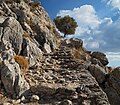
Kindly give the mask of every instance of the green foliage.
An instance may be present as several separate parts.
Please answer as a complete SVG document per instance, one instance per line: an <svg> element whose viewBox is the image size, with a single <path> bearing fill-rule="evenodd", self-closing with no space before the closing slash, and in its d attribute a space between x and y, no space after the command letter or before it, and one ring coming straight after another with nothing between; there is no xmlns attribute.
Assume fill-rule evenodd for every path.
<svg viewBox="0 0 120 105"><path fill-rule="evenodd" d="M75 20L76 19L71 18L73 17L67 16L64 17L58 16L54 19L55 24L59 31L63 33L64 35L64 37L69 34L69 35L74 34L77 27L78 26Z"/></svg>

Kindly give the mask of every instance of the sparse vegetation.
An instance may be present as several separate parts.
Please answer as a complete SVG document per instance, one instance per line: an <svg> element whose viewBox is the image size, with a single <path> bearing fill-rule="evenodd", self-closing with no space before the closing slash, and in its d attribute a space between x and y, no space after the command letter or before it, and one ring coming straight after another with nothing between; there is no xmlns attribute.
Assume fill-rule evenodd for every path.
<svg viewBox="0 0 120 105"><path fill-rule="evenodd" d="M0 64L2 64L4 62L0 60Z"/></svg>
<svg viewBox="0 0 120 105"><path fill-rule="evenodd" d="M75 59L80 59L80 53L78 49L75 49L74 51L74 55L73 55Z"/></svg>
<svg viewBox="0 0 120 105"><path fill-rule="evenodd" d="M31 8L30 7L31 11L35 11L36 8L40 6L40 2L38 0L34 0L34 1L29 3L29 4Z"/></svg>
<svg viewBox="0 0 120 105"><path fill-rule="evenodd" d="M15 55L17 56L14 56L15 61L19 64L20 67L24 74L25 73L26 73L29 67L29 64L27 59L23 56Z"/></svg>

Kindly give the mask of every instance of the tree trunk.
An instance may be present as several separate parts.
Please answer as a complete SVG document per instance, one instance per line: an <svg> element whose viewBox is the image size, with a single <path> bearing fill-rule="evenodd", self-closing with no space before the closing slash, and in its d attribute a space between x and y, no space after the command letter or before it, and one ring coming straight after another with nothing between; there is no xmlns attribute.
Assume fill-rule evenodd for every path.
<svg viewBox="0 0 120 105"><path fill-rule="evenodd" d="M64 34L64 39L66 36L66 34Z"/></svg>
<svg viewBox="0 0 120 105"><path fill-rule="evenodd" d="M64 35L64 39L66 37L67 33L67 28L65 27Z"/></svg>

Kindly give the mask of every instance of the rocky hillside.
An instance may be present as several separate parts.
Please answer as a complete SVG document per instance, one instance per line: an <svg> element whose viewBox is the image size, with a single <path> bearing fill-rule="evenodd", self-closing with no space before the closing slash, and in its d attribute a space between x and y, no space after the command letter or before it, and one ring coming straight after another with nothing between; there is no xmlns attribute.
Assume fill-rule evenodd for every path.
<svg viewBox="0 0 120 105"><path fill-rule="evenodd" d="M83 46L83 41L79 39L63 39L56 30L54 23L50 20L49 16L39 2L35 1L27 0L0 0L0 105L62 105L120 105L120 67L114 68L106 66L109 62L104 53L100 52L95 52L87 51Z"/></svg>

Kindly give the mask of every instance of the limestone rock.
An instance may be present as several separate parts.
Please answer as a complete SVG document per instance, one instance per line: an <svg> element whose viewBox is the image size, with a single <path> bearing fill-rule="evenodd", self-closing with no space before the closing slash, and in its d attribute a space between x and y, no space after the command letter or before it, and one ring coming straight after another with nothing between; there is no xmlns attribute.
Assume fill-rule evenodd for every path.
<svg viewBox="0 0 120 105"><path fill-rule="evenodd" d="M72 38L68 40L67 39L62 42L61 45L64 46L72 47L73 49L73 47L78 48L82 47L83 45L83 41L80 39Z"/></svg>
<svg viewBox="0 0 120 105"><path fill-rule="evenodd" d="M24 76L21 75L21 73L19 65L15 62L14 58L14 54L15 54L11 49L11 47L9 45L10 49L9 49L2 51L1 56L2 60L3 60L1 64L0 65L1 80L7 93L13 97L18 97L25 93L29 88L29 86L25 79L24 80ZM7 46L7 43L4 45Z"/></svg>
<svg viewBox="0 0 120 105"><path fill-rule="evenodd" d="M10 0L0 0L1 7L0 5L2 12L1 10L1 14L7 17L15 17L13 18L17 19L17 17L15 13L11 11L11 10L7 4L4 2L13 2Z"/></svg>
<svg viewBox="0 0 120 105"><path fill-rule="evenodd" d="M95 77L98 82L99 83L103 83L106 79L106 74L107 74L103 68L97 65L90 65L89 68L90 73Z"/></svg>
<svg viewBox="0 0 120 105"><path fill-rule="evenodd" d="M0 25L5 21L7 17L3 16L0 16Z"/></svg>
<svg viewBox="0 0 120 105"><path fill-rule="evenodd" d="M11 105L11 103L3 103L3 105Z"/></svg>
<svg viewBox="0 0 120 105"><path fill-rule="evenodd" d="M10 97L5 97L3 93L8 93L8 96L12 96L18 98L18 103L22 104L22 102L28 102L27 105L42 103L49 104L49 105L55 102L60 102L60 105L110 105L109 100L112 105L119 105L120 101L120 89L119 74L118 76L119 67L113 71L108 75L106 72L106 65L108 64L108 60L106 57L106 55L100 52L96 52L90 53L92 52L86 50L83 46L83 40L74 38L70 39L62 39L59 35L54 24L50 19L48 15L43 8L40 3L36 2L36 0L0 0L0 78L2 91L4 91L4 87L6 91L2 93L2 99L0 103L13 102L12 104L16 104L13 101L8 101ZM19 66L17 62L15 62L14 56L24 56L28 59L30 68L27 71L25 75L22 74ZM3 97L8 98L3 101ZM31 93L27 94L28 90ZM72 56L76 54L76 57ZM114 99L113 102L110 101ZM19 97L22 96L22 98Z"/></svg>
<svg viewBox="0 0 120 105"><path fill-rule="evenodd" d="M91 58L91 63L97 65L97 64L102 67L103 67L103 65L99 60L95 58Z"/></svg>
<svg viewBox="0 0 120 105"><path fill-rule="evenodd" d="M119 105L120 103L120 97L114 88L110 87L105 87L107 88L103 90L106 92L106 93L108 97L109 101L111 105Z"/></svg>
<svg viewBox="0 0 120 105"><path fill-rule="evenodd" d="M33 102L39 101L40 98L38 98L40 97L36 95L32 95L30 101Z"/></svg>
<svg viewBox="0 0 120 105"><path fill-rule="evenodd" d="M0 37L1 39L0 40L4 42L5 40L12 44L12 48L13 47L16 54L19 54L21 50L22 41L23 41L22 37L23 33L23 30L21 26L18 21L14 18L12 17L10 17L6 19L5 20L1 25L0 30Z"/></svg>
<svg viewBox="0 0 120 105"><path fill-rule="evenodd" d="M61 102L60 103L59 105L73 105L72 101L66 99Z"/></svg>
<svg viewBox="0 0 120 105"><path fill-rule="evenodd" d="M105 66L109 63L107 58L105 54L101 52L93 52L91 55L92 57L97 59Z"/></svg>
<svg viewBox="0 0 120 105"><path fill-rule="evenodd" d="M23 56L27 56L28 58L29 63L29 67L32 67L37 66L38 60L39 62L42 56L42 52L34 42L33 42L28 38L24 38L23 40L22 49L23 49L21 53Z"/></svg>
<svg viewBox="0 0 120 105"><path fill-rule="evenodd" d="M117 79L111 76L110 75L108 83L114 88L119 95L120 95L120 79Z"/></svg>
<svg viewBox="0 0 120 105"><path fill-rule="evenodd" d="M48 53L52 52L50 46L50 45L45 43L44 46L46 52Z"/></svg>
<svg viewBox="0 0 120 105"><path fill-rule="evenodd" d="M120 80L120 67L116 67L118 68L113 69L111 73L110 74L116 78Z"/></svg>
<svg viewBox="0 0 120 105"><path fill-rule="evenodd" d="M72 45L76 48L79 48L83 46L83 41L80 39L75 38L71 38L70 41Z"/></svg>

